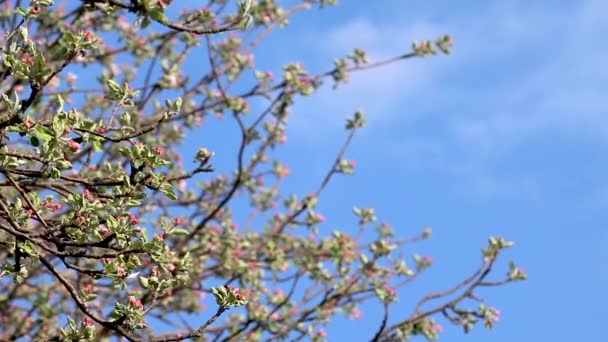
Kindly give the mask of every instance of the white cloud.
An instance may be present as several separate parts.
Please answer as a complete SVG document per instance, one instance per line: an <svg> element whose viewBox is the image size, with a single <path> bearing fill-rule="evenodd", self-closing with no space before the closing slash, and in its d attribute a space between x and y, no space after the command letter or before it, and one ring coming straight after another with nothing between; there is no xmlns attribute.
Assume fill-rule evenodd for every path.
<svg viewBox="0 0 608 342"><path fill-rule="evenodd" d="M534 49L526 57L539 60L535 67L529 70L521 70L519 79L510 83L507 94L502 93L505 89L497 89L494 94L489 94L493 104L486 104L487 115L476 118L463 118L453 123L453 129L456 139L465 143L474 141L488 149L508 149L510 145L520 143L530 137L549 132L567 134L595 135L604 138L608 138L608 115L608 103L604 100L608 78L608 70L604 67L608 56L608 47L601 43L608 32L608 26L598 13L604 13L608 8L606 1L583 1L576 12L558 13L554 16L545 16L539 12L533 12L535 20L526 20L530 15L530 11L522 6L509 16L517 19L521 13L524 19L516 25L521 28L514 31L520 34L530 32L534 37L530 44L517 44L509 49L520 49L531 45ZM534 34L537 30L545 30L547 26L554 29L552 37ZM529 65L529 60L521 63ZM564 20L566 13L568 18Z"/></svg>
<svg viewBox="0 0 608 342"><path fill-rule="evenodd" d="M369 125L397 117L401 120L418 114L409 110L401 105L425 92L433 83L444 64L440 59L434 61L417 59L402 61L380 68L352 73L348 84L340 86L337 90L333 90L331 80L311 98L303 101L295 109L297 114L294 118L294 125L298 127L296 133L309 134L311 129L315 129L317 133L327 133L344 124L344 118L359 109L364 109ZM411 42L416 39L425 38L431 39L445 33L435 26L425 22L419 22L404 26L383 26L364 18L358 18L331 29L319 40L319 32L313 33L308 41L312 44L322 44L315 51L321 51L325 60L345 56L357 48L365 49L372 62L382 60L410 51Z"/></svg>
<svg viewBox="0 0 608 342"><path fill-rule="evenodd" d="M608 32L608 23L603 16L608 10L608 2L601 0L586 0L567 4L568 8L523 2L494 3L476 13L455 15L444 22L425 20L398 23L374 22L367 18L358 18L329 29L321 41L315 32L317 49L333 57L342 56L356 47L366 48L374 60L407 51L413 39L432 38L449 31L455 38L454 56L402 62L390 66L353 75L352 82L337 91L326 89L296 108L295 133L302 133L315 140L342 124L344 117L361 106L366 112L372 125L366 134L382 136L381 130L374 130L374 125L394 124L404 128L404 136L397 138L386 138L379 150L411 167L443 169L463 179L461 186L482 197L522 195L538 199L542 191L539 181L531 176L503 177L494 173L491 164L540 136L547 134L608 139L608 103L605 99L608 70L605 66L608 55L608 46L603 43ZM423 138L419 132L412 137L407 133L412 122L424 115L434 115L434 128L441 127L442 133ZM478 81L467 82L469 77Z"/></svg>

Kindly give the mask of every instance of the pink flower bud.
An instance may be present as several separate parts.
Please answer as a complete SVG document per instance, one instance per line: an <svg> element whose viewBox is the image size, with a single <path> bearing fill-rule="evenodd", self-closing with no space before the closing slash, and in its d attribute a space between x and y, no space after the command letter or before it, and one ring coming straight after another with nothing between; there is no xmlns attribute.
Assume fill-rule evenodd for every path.
<svg viewBox="0 0 608 342"><path fill-rule="evenodd" d="M84 32L83 36L86 41L91 41L93 38L93 36L91 32L87 30L87 31Z"/></svg>
<svg viewBox="0 0 608 342"><path fill-rule="evenodd" d="M93 285L89 283L90 284L85 285L83 288L83 292L85 293L89 293L93 292Z"/></svg>
<svg viewBox="0 0 608 342"><path fill-rule="evenodd" d="M51 211L55 211L61 208L61 204L60 203L52 202L46 202L44 205L45 208L51 210Z"/></svg>
<svg viewBox="0 0 608 342"><path fill-rule="evenodd" d="M31 119L29 118L24 121L24 126L29 129L30 128L34 126L34 121Z"/></svg>
<svg viewBox="0 0 608 342"><path fill-rule="evenodd" d="M139 309L143 309L143 305L141 301L142 300L140 300L133 296L129 296L128 299L130 305L134 307Z"/></svg>
<svg viewBox="0 0 608 342"><path fill-rule="evenodd" d="M104 239L105 238L108 237L111 233L111 231L105 226L101 226L100 229L100 233Z"/></svg>
<svg viewBox="0 0 608 342"><path fill-rule="evenodd" d="M27 65L31 67L33 64L33 58L31 56L27 55L26 55L22 58L22 62L23 62Z"/></svg>
<svg viewBox="0 0 608 342"><path fill-rule="evenodd" d="M138 217L136 215L132 214L131 213L128 217L128 220L131 225L135 225L139 223Z"/></svg>
<svg viewBox="0 0 608 342"><path fill-rule="evenodd" d="M88 316L83 319L82 324L84 326L92 326L94 324L93 320L89 317Z"/></svg>
<svg viewBox="0 0 608 342"><path fill-rule="evenodd" d="M422 259L425 263L430 265L430 264L434 263L433 262L432 258L428 256L424 256Z"/></svg>
<svg viewBox="0 0 608 342"><path fill-rule="evenodd" d="M433 332L437 333L441 333L443 331L443 327L441 325L437 324L432 324L430 328Z"/></svg>
<svg viewBox="0 0 608 342"><path fill-rule="evenodd" d="M156 154L160 156L164 155L164 149L160 146L155 146L153 149L153 150Z"/></svg>
<svg viewBox="0 0 608 342"><path fill-rule="evenodd" d="M284 165L280 167L278 174L279 178L284 178L290 175L290 169L286 166Z"/></svg>
<svg viewBox="0 0 608 342"><path fill-rule="evenodd" d="M72 139L71 138L68 142L68 146L71 151L76 153L77 152L79 151L81 147L79 143Z"/></svg>

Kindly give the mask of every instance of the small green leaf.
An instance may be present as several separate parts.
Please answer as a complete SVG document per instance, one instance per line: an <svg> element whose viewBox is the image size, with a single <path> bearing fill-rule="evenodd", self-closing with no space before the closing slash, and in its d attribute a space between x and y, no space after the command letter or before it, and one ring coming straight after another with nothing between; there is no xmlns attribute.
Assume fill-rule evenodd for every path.
<svg viewBox="0 0 608 342"><path fill-rule="evenodd" d="M178 197L177 196L174 191L173 187L169 183L165 183L161 185L160 190L163 194L172 200L177 200Z"/></svg>
<svg viewBox="0 0 608 342"><path fill-rule="evenodd" d="M140 275L139 280L139 282L142 287L143 288L147 289L149 286L149 279L145 277L141 277Z"/></svg>
<svg viewBox="0 0 608 342"><path fill-rule="evenodd" d="M171 231L171 235L181 236L185 236L190 234L189 233L186 229L180 228L176 228Z"/></svg>
<svg viewBox="0 0 608 342"><path fill-rule="evenodd" d="M61 173L60 170L54 167L52 167L50 173L50 178L53 179L59 179L61 177Z"/></svg>
<svg viewBox="0 0 608 342"><path fill-rule="evenodd" d="M77 328L75 321L70 317L68 315L67 319L69 327L73 330L76 330Z"/></svg>
<svg viewBox="0 0 608 342"><path fill-rule="evenodd" d="M70 169L72 168L72 164L70 161L66 160L61 160L55 163L59 169L67 170L65 169Z"/></svg>

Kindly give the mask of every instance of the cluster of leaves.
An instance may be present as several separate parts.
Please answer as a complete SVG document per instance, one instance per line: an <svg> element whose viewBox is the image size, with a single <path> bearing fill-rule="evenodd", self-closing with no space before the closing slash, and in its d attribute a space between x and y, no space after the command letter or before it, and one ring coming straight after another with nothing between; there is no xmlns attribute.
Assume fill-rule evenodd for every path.
<svg viewBox="0 0 608 342"><path fill-rule="evenodd" d="M371 62L363 50L355 49L352 54L335 60L333 69L313 74L300 63L287 64L279 81L271 71L256 70L252 52L270 31L286 25L294 12L335 4L327 0L305 0L286 8L274 0L245 0L231 13L228 1L212 0L203 9L185 10L170 20L172 0L116 0L68 2L69 7L46 0L31 0L27 8L5 1L0 14L4 34L0 80L0 245L0 340L93 340L119 335L130 341L176 341L199 337L216 340L325 339L325 327L338 313L359 319L361 304L376 299L386 308L378 330L369 338L375 341L406 340L417 334L434 340L442 329L432 317L439 315L468 331L478 320L490 327L498 318L498 311L481 303L475 310L464 307L468 300L483 301L473 292L480 287L501 285L526 278L524 272L512 263L506 279L487 280L498 257L511 243L500 238L491 238L476 272L449 290L422 298L411 315L390 320L388 308L399 296L398 290L433 265L431 258L414 255L408 264L402 246L431 237L428 229L408 239L398 238L388 224L379 222L372 208L354 208L359 233L335 232L325 236L316 229L326 218L317 210L321 194L334 176L354 174L357 165L344 157L355 133L366 124L361 111L346 120L347 139L317 189L305 196L281 194L280 185L289 174L289 167L274 157L273 151L286 141L285 130L291 106L298 97L313 95L327 78L338 84L347 82L350 73L408 59L449 51L452 43L449 36L413 45L412 51L384 61ZM211 164L214 154L202 144L191 157L182 145L187 135L196 133L203 121L229 117L240 134L236 168L229 175L217 174ZM207 310L202 301L207 292L213 295L218 310L196 328L180 317ZM233 203L240 197L251 202L250 220L237 223ZM186 73L185 64L190 55L207 57L206 67ZM253 115L248 103L255 98L267 99L266 108ZM252 74L255 82L240 92L234 84ZM153 328L162 323L176 331L162 335ZM187 159L194 160L194 167L184 166ZM370 227L375 229L374 238L368 239ZM96 80L85 79L95 73Z"/></svg>

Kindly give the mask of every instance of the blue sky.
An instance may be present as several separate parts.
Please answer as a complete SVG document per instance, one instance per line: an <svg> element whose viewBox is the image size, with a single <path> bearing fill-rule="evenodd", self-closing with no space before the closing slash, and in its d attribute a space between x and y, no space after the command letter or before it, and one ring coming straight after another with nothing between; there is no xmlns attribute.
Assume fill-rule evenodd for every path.
<svg viewBox="0 0 608 342"><path fill-rule="evenodd" d="M419 281L403 291L394 315L407 316L420 296L456 283L479 266L480 250L489 235L501 235L517 242L504 260L512 258L529 273L529 281L483 292L489 305L502 309L501 322L490 333L480 326L465 338L459 329L446 325L442 341L608 341L608 332L601 327L608 315L608 279L601 263L608 259L608 231L604 224L608 221L608 107L605 98L608 70L607 22L608 2L600 0L557 1L455 1L351 0L319 12L314 10L294 16L286 29L275 32L256 51L256 67L279 74L282 64L301 60L312 73L331 69L333 58L344 56L356 47L366 49L373 60L408 52L412 40L433 39L447 32L455 37L454 55L407 61L384 68L352 75L351 83L334 91L328 86L311 98L298 100L288 129L289 143L278 152L293 170L285 185L286 190L306 194L322 179L345 137L343 126L345 117L362 108L370 124L356 139L346 158L357 160L357 176L337 178L321 197L319 210L329 218L320 229L354 230L353 206L374 206L380 219L390 222L400 235L414 235L427 226L433 227L433 239L413 246L411 251L432 256L435 264ZM220 173L233 169L236 140L210 125L191 137L188 147L206 146L217 153L215 163ZM380 320L380 311L373 305L367 308L361 321L339 321L328 329L330 341L361 341L370 336Z"/></svg>
<svg viewBox="0 0 608 342"><path fill-rule="evenodd" d="M355 222L350 213L351 206L374 206L381 218L391 223L401 235L413 234L426 226L433 226L433 238L411 250L434 256L435 265L418 283L401 293L399 309L404 316L410 312L414 301L429 290L440 290L473 270L479 262L479 249L490 235L502 235L517 242L507 255L527 270L529 281L485 292L488 303L502 309L501 322L490 333L480 326L465 338L459 329L447 326L443 341L608 341L608 334L602 325L608 315L608 278L601 263L608 259L608 231L605 225L608 218L608 125L606 95L608 45L604 44L608 24L605 20L608 2L596 0L562 2L548 1L497 1L477 2L384 0L380 1L342 1L338 7L296 15L287 29L275 33L261 46L256 55L257 66L278 71L281 64L301 60L312 72L328 69L333 58L345 55L355 47L366 48L372 58L381 58L407 51L413 39L432 39L444 33L452 33L455 43L453 55L406 62L353 76L350 84L333 91L328 87L312 98L303 100L296 105L289 130L289 144L281 150L294 172L286 187L293 189L311 189L322 177L344 137L343 119L359 107L365 111L370 123L355 142L347 157L358 161L357 177L338 178L323 195L320 208L328 217L326 229L351 229ZM365 312L361 322L343 321L328 330L330 340L355 340L377 326L379 312L372 308ZM303 161L302 154L313 156Z"/></svg>

